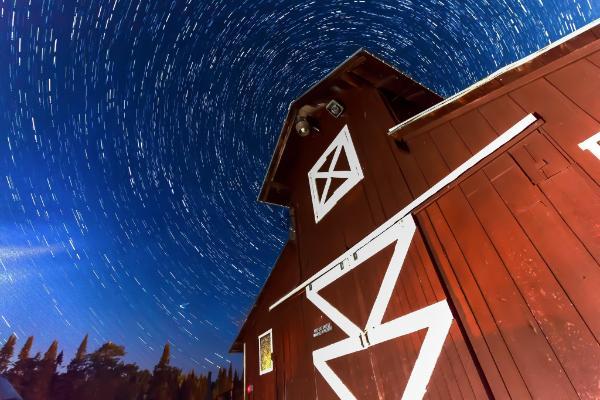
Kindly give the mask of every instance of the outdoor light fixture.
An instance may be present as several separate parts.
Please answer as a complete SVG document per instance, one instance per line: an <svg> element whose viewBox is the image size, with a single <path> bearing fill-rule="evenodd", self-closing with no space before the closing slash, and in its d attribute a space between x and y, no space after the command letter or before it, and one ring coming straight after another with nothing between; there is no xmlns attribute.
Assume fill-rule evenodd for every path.
<svg viewBox="0 0 600 400"><path fill-rule="evenodd" d="M298 134L302 137L308 136L310 134L311 130L311 125L306 117L305 117L300 116L296 118L295 127L296 130Z"/></svg>
<svg viewBox="0 0 600 400"><path fill-rule="evenodd" d="M338 118L343 112L344 111L344 107L338 102L337 101L332 99L327 105L326 108L327 110L333 117Z"/></svg>

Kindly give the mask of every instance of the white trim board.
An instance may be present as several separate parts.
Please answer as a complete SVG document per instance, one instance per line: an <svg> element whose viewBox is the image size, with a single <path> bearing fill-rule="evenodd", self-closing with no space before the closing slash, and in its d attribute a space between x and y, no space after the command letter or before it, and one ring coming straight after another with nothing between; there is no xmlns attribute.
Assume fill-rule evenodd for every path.
<svg viewBox="0 0 600 400"><path fill-rule="evenodd" d="M247 378L246 359L246 342L243 342L243 400L247 400L247 381L246 376Z"/></svg>
<svg viewBox="0 0 600 400"><path fill-rule="evenodd" d="M445 188L478 163L507 143L534 123L538 119L532 114L528 114L514 125L495 139L482 149L429 189L415 199L392 217L381 225L374 231L352 247L347 253L355 253L401 220L440 191ZM269 312L294 295L301 291L317 279L341 263L347 262L344 253L284 296L278 300L269 307Z"/></svg>
<svg viewBox="0 0 600 400"><path fill-rule="evenodd" d="M388 134L391 135L402 129L402 128L451 103L482 86L490 81L495 79L499 76L530 61L552 49L561 45L574 37L579 35L583 32L592 29L600 24L600 18L599 18L578 29L556 41L525 57L501 68L483 79L475 83L463 90L453 95L425 110L417 114L389 129Z"/></svg>

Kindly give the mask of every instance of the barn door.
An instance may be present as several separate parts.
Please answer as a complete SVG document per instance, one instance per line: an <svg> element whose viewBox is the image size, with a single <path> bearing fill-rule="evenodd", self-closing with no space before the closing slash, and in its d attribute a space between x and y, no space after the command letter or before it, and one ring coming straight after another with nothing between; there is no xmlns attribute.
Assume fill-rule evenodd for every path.
<svg viewBox="0 0 600 400"><path fill-rule="evenodd" d="M306 287L307 298L313 306L313 312L308 313L308 321L313 324L313 360L317 398L370 399L412 399L416 398L451 399L477 399L489 397L467 343L458 325L421 235L410 214L355 251L345 253L340 262Z"/></svg>

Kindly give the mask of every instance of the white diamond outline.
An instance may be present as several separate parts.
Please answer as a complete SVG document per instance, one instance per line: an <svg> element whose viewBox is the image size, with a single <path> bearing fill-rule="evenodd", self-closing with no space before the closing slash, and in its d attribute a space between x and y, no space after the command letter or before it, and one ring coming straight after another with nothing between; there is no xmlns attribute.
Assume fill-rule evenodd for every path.
<svg viewBox="0 0 600 400"><path fill-rule="evenodd" d="M317 161L308 173L308 177L312 203L316 224L336 205L339 200L364 178L363 172L354 146L352 140L348 125L345 125ZM335 171L335 167L342 149L344 150L350 169L349 171ZM332 178L346 178L346 181L342 184L327 198ZM327 178L325 187L320 197L320 199L316 183L316 178ZM327 172L319 172L329 156L332 152L335 152L331 163Z"/></svg>
<svg viewBox="0 0 600 400"><path fill-rule="evenodd" d="M416 226L412 215L408 215L353 254L349 252L340 265L318 278L306 288L307 298L346 334L347 338L313 351L313 364L333 390L342 399L356 399L349 389L327 364L330 360L364 350L371 346L427 328L424 340L403 393L402 399L422 399L454 319L446 299L445 299L382 324L383 318L416 230ZM396 241L395 248L364 330L363 331L320 295L319 291L355 268L381 250Z"/></svg>

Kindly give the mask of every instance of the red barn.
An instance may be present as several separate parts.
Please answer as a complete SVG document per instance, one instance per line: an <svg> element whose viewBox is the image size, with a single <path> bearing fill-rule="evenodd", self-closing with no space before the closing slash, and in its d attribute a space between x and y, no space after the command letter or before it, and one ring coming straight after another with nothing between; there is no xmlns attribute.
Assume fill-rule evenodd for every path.
<svg viewBox="0 0 600 400"><path fill-rule="evenodd" d="M484 398L599 399L600 391L600 28L596 23L496 73L446 100L366 52L361 50L291 104L259 200L289 208L291 217L290 236L231 350L244 353L246 399L480 399Z"/></svg>

